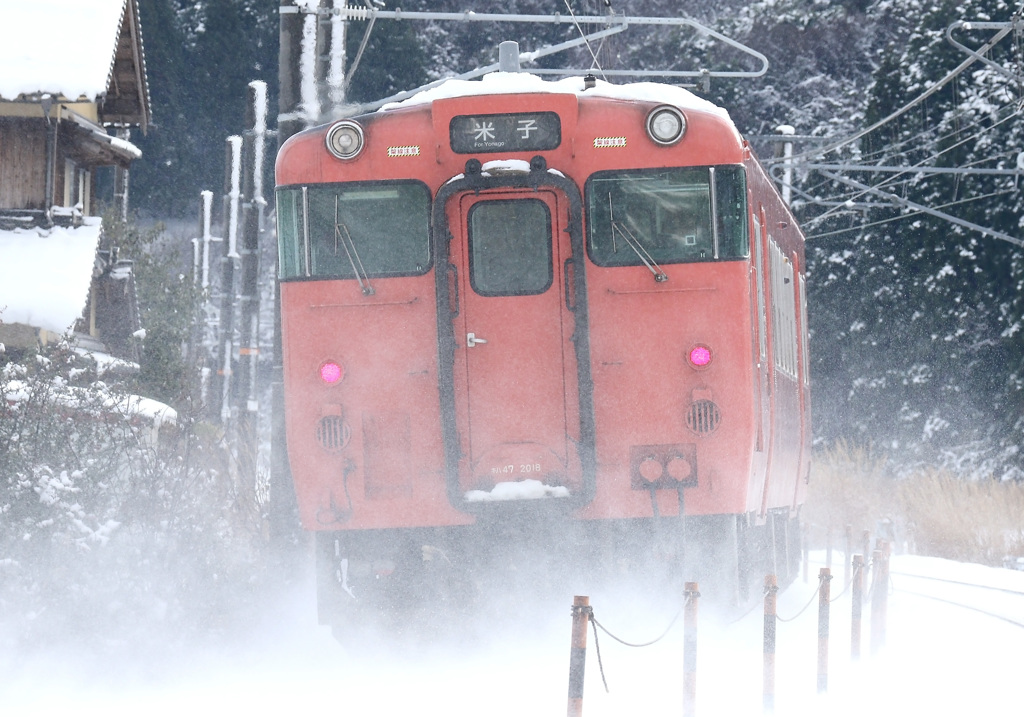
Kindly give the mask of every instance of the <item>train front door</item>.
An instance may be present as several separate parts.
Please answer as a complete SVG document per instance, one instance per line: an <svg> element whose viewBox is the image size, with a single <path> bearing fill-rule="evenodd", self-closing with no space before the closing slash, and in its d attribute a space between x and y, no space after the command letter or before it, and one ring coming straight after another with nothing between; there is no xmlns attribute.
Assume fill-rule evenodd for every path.
<svg viewBox="0 0 1024 717"><path fill-rule="evenodd" d="M579 446L580 428L577 365L572 339L574 327L572 271L568 200L558 189L501 189L460 193L451 198L446 209L450 233L449 264L453 309L450 313L455 344L452 378L458 454L458 487L465 501L483 501L573 495L581 488Z"/></svg>

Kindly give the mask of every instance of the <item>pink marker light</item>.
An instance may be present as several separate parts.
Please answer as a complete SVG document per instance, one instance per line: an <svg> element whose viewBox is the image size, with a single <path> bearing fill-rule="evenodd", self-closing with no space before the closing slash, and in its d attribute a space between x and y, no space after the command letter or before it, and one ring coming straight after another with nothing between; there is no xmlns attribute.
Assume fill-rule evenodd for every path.
<svg viewBox="0 0 1024 717"><path fill-rule="evenodd" d="M343 370L340 364L332 361L327 361L321 365L319 371L321 379L326 383L331 384L337 383L343 376Z"/></svg>
<svg viewBox="0 0 1024 717"><path fill-rule="evenodd" d="M703 368L710 364L711 360L711 354L710 349L704 346L696 346L689 352L689 359L692 365L699 368Z"/></svg>

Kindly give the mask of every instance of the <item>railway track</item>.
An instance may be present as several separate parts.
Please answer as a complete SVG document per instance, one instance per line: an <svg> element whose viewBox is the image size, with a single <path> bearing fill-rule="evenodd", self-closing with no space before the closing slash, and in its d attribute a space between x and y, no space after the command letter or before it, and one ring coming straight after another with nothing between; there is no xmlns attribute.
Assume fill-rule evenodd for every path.
<svg viewBox="0 0 1024 717"><path fill-rule="evenodd" d="M1024 630L1024 589L984 584L897 571L890 574L893 591L951 605L988 616Z"/></svg>

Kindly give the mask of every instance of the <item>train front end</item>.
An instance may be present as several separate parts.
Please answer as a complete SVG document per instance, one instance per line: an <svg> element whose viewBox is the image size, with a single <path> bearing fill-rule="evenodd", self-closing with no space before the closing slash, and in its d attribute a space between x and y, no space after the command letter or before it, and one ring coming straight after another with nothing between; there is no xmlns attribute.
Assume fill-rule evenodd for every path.
<svg viewBox="0 0 1024 717"><path fill-rule="evenodd" d="M728 568L734 589L746 533L764 524L770 511L796 511L806 438L806 400L779 400L772 391L773 303L791 300L773 285L768 260L758 265L767 236L753 217L765 207L775 216L779 201L724 111L678 88L650 84L615 86L577 79L549 83L527 75L494 74L479 82L450 82L396 107L300 133L282 147L277 166L281 293L288 452L304 527L320 535L322 620L333 623L362 593L391 604L441 570L449 584L452 569L495 568L495 555L522 543L560 545L570 560L622 550L646 552L682 569ZM798 268L803 260L798 234L782 242ZM667 519L684 528L652 548ZM688 550L685 534L714 546Z"/></svg>

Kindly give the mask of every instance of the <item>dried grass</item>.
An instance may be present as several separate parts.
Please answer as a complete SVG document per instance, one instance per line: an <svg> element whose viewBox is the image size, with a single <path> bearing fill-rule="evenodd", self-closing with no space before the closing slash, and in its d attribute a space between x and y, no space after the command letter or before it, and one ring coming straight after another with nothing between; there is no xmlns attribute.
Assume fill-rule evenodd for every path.
<svg viewBox="0 0 1024 717"><path fill-rule="evenodd" d="M1024 557L1024 484L993 480L975 481L963 479L944 471L926 470L898 479L886 469L886 458L867 449L841 442L816 454L803 516L810 547L838 546L848 528L857 541L865 529L875 536L893 541L895 550L991 565L1001 565L1007 557Z"/></svg>

